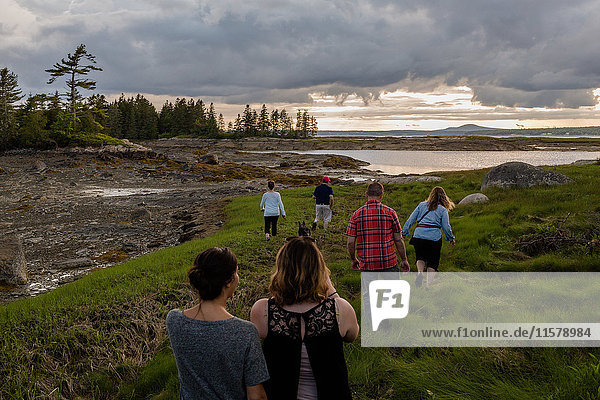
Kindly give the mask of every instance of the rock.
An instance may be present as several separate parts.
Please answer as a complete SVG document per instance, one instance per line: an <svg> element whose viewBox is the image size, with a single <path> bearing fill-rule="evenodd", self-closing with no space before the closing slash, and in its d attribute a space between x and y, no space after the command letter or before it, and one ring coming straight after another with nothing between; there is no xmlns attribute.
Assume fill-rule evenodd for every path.
<svg viewBox="0 0 600 400"><path fill-rule="evenodd" d="M156 240L147 244L147 247L150 248L155 248L163 246L165 243L165 241L163 240Z"/></svg>
<svg viewBox="0 0 600 400"><path fill-rule="evenodd" d="M123 243L121 247L121 249L125 252L134 252L139 250L140 246L134 243Z"/></svg>
<svg viewBox="0 0 600 400"><path fill-rule="evenodd" d="M180 235L179 240L178 238L179 243L183 243L202 235L206 230L205 228L201 228L197 227L193 229L185 232Z"/></svg>
<svg viewBox="0 0 600 400"><path fill-rule="evenodd" d="M213 165L218 165L219 163L218 156L215 154L206 154L199 157L198 160L201 163Z"/></svg>
<svg viewBox="0 0 600 400"><path fill-rule="evenodd" d="M187 211L180 211L171 215L171 218L174 219L182 221L189 221L193 219L193 215L191 214Z"/></svg>
<svg viewBox="0 0 600 400"><path fill-rule="evenodd" d="M35 160L32 167L31 166L30 170L36 173L40 174L47 170L47 167L45 163L40 160Z"/></svg>
<svg viewBox="0 0 600 400"><path fill-rule="evenodd" d="M358 162L350 157L344 156L332 156L323 162L323 166L328 168L345 169L358 169Z"/></svg>
<svg viewBox="0 0 600 400"><path fill-rule="evenodd" d="M216 222L215 225L216 226L221 226L225 223L224 222L220 220Z"/></svg>
<svg viewBox="0 0 600 400"><path fill-rule="evenodd" d="M488 197L481 193L474 193L469 195L468 195L461 200L458 204L459 205L464 205L478 203L484 203L489 201Z"/></svg>
<svg viewBox="0 0 600 400"><path fill-rule="evenodd" d="M514 187L529 187L537 185L558 185L573 182L571 178L557 172L544 169L522 162L508 162L495 167L488 172L484 178L481 186L481 190L494 186L503 188Z"/></svg>
<svg viewBox="0 0 600 400"><path fill-rule="evenodd" d="M73 269L91 266L95 264L94 263L90 258L86 257L81 257L83 258L69 259L65 260L61 262L57 265L64 269Z"/></svg>
<svg viewBox="0 0 600 400"><path fill-rule="evenodd" d="M574 162L573 161L572 165L589 165L598 164L599 160L578 160Z"/></svg>
<svg viewBox="0 0 600 400"><path fill-rule="evenodd" d="M4 169L0 167L0 174L6 173L5 172L5 170Z"/></svg>
<svg viewBox="0 0 600 400"><path fill-rule="evenodd" d="M151 212L147 209L145 208L141 208L132 212L131 217L132 220L147 219L151 218L152 216Z"/></svg>
<svg viewBox="0 0 600 400"><path fill-rule="evenodd" d="M0 283L11 285L21 285L27 283L28 279L27 274L26 263L21 240L16 236L4 236L0 238Z"/></svg>
<svg viewBox="0 0 600 400"><path fill-rule="evenodd" d="M442 180L442 178L437 176L408 175L407 176L389 177L382 177L377 180L383 184L406 184L416 182L424 182L433 183L438 182ZM357 183L363 185L366 183L370 183L370 181L362 181Z"/></svg>

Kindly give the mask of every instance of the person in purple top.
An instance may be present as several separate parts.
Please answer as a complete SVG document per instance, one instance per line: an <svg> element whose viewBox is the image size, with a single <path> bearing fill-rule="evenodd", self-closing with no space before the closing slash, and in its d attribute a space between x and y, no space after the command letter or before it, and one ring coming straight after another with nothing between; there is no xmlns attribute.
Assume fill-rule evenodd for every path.
<svg viewBox="0 0 600 400"><path fill-rule="evenodd" d="M329 224L331 221L332 213L331 209L334 200L333 191L330 185L330 179L327 175L322 178L322 184L318 185L315 189L312 196L316 201L316 216L312 226L313 232L316 228L318 223L321 218L324 222L324 229L327 229Z"/></svg>

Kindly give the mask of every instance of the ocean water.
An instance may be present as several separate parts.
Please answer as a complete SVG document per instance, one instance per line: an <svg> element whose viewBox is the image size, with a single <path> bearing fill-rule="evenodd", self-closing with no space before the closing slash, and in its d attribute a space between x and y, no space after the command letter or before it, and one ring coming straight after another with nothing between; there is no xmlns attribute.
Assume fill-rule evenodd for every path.
<svg viewBox="0 0 600 400"><path fill-rule="evenodd" d="M574 151L415 151L393 150L316 150L314 151L294 151L294 153L309 154L327 154L347 156L370 163L365 169L377 171L392 175L407 174L420 174L439 171L448 171L469 170L485 168L489 168L506 162L515 161L525 162L537 166L547 166L568 164L581 160L600 160L600 152Z"/></svg>

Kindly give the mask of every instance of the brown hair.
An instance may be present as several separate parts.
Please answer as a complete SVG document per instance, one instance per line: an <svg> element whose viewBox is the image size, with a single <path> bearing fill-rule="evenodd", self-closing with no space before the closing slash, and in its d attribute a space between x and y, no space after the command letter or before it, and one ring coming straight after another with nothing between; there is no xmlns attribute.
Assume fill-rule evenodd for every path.
<svg viewBox="0 0 600 400"><path fill-rule="evenodd" d="M272 181L268 181L267 186L268 184L268 189L270 190L274 189L275 185L276 184Z"/></svg>
<svg viewBox="0 0 600 400"><path fill-rule="evenodd" d="M383 186L381 183L377 182L373 182L368 185L366 193L367 196L376 197L381 197L384 191Z"/></svg>
<svg viewBox="0 0 600 400"><path fill-rule="evenodd" d="M326 265L322 254L313 239L308 237L294 237L285 243L279 251L276 258L276 268L270 279L269 291L278 305L287 305L305 302L315 302L319 303L327 298L328 282L330 272Z"/></svg>
<svg viewBox="0 0 600 400"><path fill-rule="evenodd" d="M193 265L188 272L188 278L191 285L198 293L201 300L212 300L216 298L221 294L223 287L234 279L234 275L237 269L237 259L234 253L228 248L220 248L214 247L206 250L197 255Z"/></svg>
<svg viewBox="0 0 600 400"><path fill-rule="evenodd" d="M428 209L432 211L436 209L438 205L442 205L449 211L453 209L455 205L450 199L443 188L439 186L435 186L431 191L427 200L428 204Z"/></svg>

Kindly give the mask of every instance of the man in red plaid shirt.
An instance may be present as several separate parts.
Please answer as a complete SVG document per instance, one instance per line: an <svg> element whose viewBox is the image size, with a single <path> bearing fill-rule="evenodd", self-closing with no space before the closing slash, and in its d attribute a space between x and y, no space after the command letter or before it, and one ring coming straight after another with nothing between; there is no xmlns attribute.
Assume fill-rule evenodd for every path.
<svg viewBox="0 0 600 400"><path fill-rule="evenodd" d="M352 268L364 271L374 271L393 272L401 270L406 273L410 268L407 258L405 247L401 232L402 227L399 222L396 212L391 208L381 203L383 195L383 186L378 182L369 183L366 194L367 203L354 212L351 218L346 232L348 237L347 247L352 263ZM397 248L400 255L401 261L399 269L395 248Z"/></svg>

